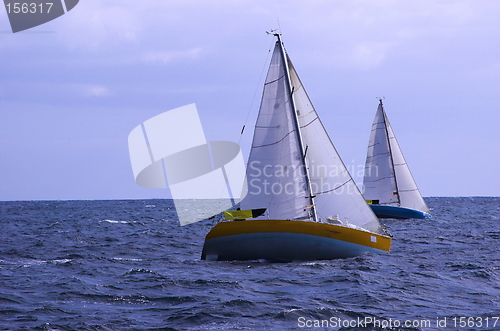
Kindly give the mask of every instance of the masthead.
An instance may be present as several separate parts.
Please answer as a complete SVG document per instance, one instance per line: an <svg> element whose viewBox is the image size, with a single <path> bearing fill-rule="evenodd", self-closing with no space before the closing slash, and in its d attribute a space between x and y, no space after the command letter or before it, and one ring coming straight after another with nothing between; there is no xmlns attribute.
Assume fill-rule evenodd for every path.
<svg viewBox="0 0 500 331"><path fill-rule="evenodd" d="M277 32L279 30L275 29L271 29L270 31L266 31L266 34L271 34L276 37L279 39L277 40L281 40L281 34Z"/></svg>

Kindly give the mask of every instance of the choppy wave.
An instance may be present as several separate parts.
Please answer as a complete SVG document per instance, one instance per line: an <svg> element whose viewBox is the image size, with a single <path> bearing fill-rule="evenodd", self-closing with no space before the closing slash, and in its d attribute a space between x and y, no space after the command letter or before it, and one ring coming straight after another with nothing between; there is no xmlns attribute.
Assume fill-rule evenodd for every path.
<svg viewBox="0 0 500 331"><path fill-rule="evenodd" d="M370 255L340 260L282 263L270 263L265 261L227 262L200 261L200 255L204 237L211 227L210 222L201 222L182 227L178 225L172 202L168 200L1 202L0 279L0 330L301 330L310 329L333 330L494 330L500 328L491 324L500 311L499 198L430 198L426 201L432 210L433 218L421 220L384 220L394 237L392 251L387 255ZM473 327L454 326L460 317L475 318ZM439 325L446 317L446 328Z"/></svg>

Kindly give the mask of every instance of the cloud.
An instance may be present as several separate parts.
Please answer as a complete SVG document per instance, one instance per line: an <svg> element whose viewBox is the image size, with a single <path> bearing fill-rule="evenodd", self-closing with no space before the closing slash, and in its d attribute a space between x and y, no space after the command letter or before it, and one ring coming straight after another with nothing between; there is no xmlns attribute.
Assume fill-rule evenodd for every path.
<svg viewBox="0 0 500 331"><path fill-rule="evenodd" d="M142 57L142 61L149 63L158 63L167 64L177 60L190 59L195 59L199 58L199 57L202 52L202 48L193 48L188 50L176 51L154 51L145 53Z"/></svg>
<svg viewBox="0 0 500 331"><path fill-rule="evenodd" d="M353 45L350 50L346 53L342 54L342 62L345 67L350 67L363 70L367 69L371 69L377 67L386 59L387 55L391 48L394 43L382 42L360 42Z"/></svg>
<svg viewBox="0 0 500 331"><path fill-rule="evenodd" d="M80 3L79 6L57 21L60 25L57 29L59 39L72 50L81 50L94 52L115 47L122 44L137 43L140 32L140 18L134 10L133 2L128 2L129 6L113 1L85 1Z"/></svg>
<svg viewBox="0 0 500 331"><path fill-rule="evenodd" d="M110 91L107 87L98 85L86 85L81 87L81 91L82 90L84 95L88 96L97 97L103 97L111 95Z"/></svg>

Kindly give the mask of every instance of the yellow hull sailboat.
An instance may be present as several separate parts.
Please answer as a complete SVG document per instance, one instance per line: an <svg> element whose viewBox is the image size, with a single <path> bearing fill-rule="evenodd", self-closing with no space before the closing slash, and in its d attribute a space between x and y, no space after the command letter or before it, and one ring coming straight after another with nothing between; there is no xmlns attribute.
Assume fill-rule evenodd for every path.
<svg viewBox="0 0 500 331"><path fill-rule="evenodd" d="M284 48L280 34L274 33L277 38L265 83L261 104L254 132L252 146L247 166L248 191L240 204L241 210L225 212L226 220L213 227L206 237L201 259L212 260L254 260L261 259L281 261L331 259L357 256L366 252L385 253L390 251L391 238L367 204L339 156L320 120Z"/></svg>

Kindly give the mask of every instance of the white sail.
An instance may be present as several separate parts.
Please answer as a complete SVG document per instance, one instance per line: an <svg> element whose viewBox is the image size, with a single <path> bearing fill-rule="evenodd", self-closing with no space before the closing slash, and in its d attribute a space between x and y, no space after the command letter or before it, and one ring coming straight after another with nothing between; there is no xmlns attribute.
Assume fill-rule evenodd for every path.
<svg viewBox="0 0 500 331"><path fill-rule="evenodd" d="M364 175L364 197L368 200L378 200L380 204L399 206L399 198L395 179L394 170L390 146L387 132L387 128L382 103L380 103L377 110L373 124L369 142Z"/></svg>
<svg viewBox="0 0 500 331"><path fill-rule="evenodd" d="M247 167L248 194L240 203L242 209L267 208L267 212L260 218L277 219L305 219L310 217L309 209L306 207L309 203L307 186L298 135L294 121L290 97L291 93L287 79L286 67L280 43L278 41L275 47L266 79Z"/></svg>
<svg viewBox="0 0 500 331"><path fill-rule="evenodd" d="M381 228L378 219L367 205L363 197L336 150L309 98L289 58L287 56L289 65L294 102L299 121L302 138L307 161L308 171L317 216L319 221L332 217L337 218L344 223L353 224L373 232L380 232Z"/></svg>
<svg viewBox="0 0 500 331"><path fill-rule="evenodd" d="M429 211L418 189L403 155L383 107L381 99L373 124L368 149L365 169L364 182L364 197L368 200L379 200L379 204L396 206L415 209L428 213Z"/></svg>
<svg viewBox="0 0 500 331"><path fill-rule="evenodd" d="M254 137L247 167L248 194L241 203L241 209L267 208L268 212L259 218L276 219L308 219L314 221L324 221L329 218L338 219L343 223L357 226L373 232L382 232L380 223L365 201L339 156L309 99L292 64L278 40L276 44L264 88L262 101L255 129Z"/></svg>
<svg viewBox="0 0 500 331"><path fill-rule="evenodd" d="M386 114L384 111L385 121L387 126L387 130L392 153L394 167L394 171L397 184L398 194L400 202L400 206L414 209L429 213L429 210L424 201L419 191L404 157L398 143Z"/></svg>
<svg viewBox="0 0 500 331"><path fill-rule="evenodd" d="M364 199L340 158L321 122L284 48L279 34L273 33L278 39L274 50L266 80L247 167L248 193L240 203L241 210L224 213L228 222L219 222L206 236L202 254L202 260L248 260L263 259L277 261L316 260L352 257L368 252L389 252L392 240Z"/></svg>

